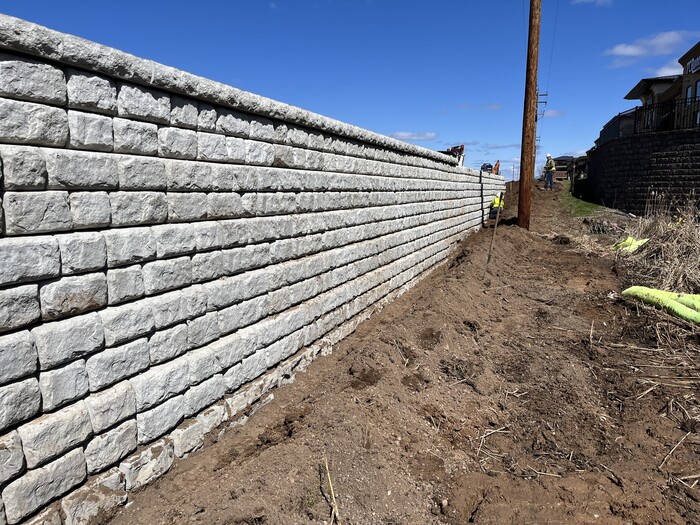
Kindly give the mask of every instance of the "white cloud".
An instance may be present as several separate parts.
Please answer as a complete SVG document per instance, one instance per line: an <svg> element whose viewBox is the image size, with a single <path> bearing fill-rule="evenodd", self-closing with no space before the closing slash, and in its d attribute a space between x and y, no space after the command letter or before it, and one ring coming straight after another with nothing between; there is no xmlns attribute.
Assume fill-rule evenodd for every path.
<svg viewBox="0 0 700 525"><path fill-rule="evenodd" d="M558 118L564 116L565 114L564 112L559 110L553 109L549 110L545 110L543 113L543 118Z"/></svg>
<svg viewBox="0 0 700 525"><path fill-rule="evenodd" d="M682 66L675 59L666 63L666 64L654 71L655 76L666 76L682 74L683 70Z"/></svg>
<svg viewBox="0 0 700 525"><path fill-rule="evenodd" d="M612 0L572 0L571 4L593 4L599 6L607 6L612 5Z"/></svg>
<svg viewBox="0 0 700 525"><path fill-rule="evenodd" d="M428 141L433 140L437 138L437 133L431 132L415 132L400 131L388 135L391 137L399 140L410 141Z"/></svg>
<svg viewBox="0 0 700 525"><path fill-rule="evenodd" d="M486 104L482 107L486 110L495 111L502 109L502 105L497 103L488 103L490 104Z"/></svg>
<svg viewBox="0 0 700 525"><path fill-rule="evenodd" d="M674 53L682 49L691 38L696 38L700 33L696 32L681 30L675 30L655 34L645 38L641 38L629 43L621 43L605 51L603 55L612 56L620 60L614 64L620 66L629 65L635 59L642 57L667 55Z"/></svg>

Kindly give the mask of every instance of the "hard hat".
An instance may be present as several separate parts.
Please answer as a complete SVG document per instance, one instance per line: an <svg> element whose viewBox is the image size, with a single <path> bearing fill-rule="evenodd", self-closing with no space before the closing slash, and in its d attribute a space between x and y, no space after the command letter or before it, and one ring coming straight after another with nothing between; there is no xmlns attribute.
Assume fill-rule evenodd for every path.
<svg viewBox="0 0 700 525"><path fill-rule="evenodd" d="M551 154L549 153L547 153L546 156L547 158L551 158Z"/></svg>

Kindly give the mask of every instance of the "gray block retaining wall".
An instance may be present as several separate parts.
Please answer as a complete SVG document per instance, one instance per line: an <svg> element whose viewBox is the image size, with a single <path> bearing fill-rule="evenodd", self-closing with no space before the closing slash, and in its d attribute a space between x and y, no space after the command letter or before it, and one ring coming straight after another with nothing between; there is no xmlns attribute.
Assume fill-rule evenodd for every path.
<svg viewBox="0 0 700 525"><path fill-rule="evenodd" d="M202 447L205 434L237 423L276 386L292 380L295 373L444 260L464 234L479 227L492 196L504 188L503 178L456 167L452 158L14 18L0 15L0 159L2 163L0 232L0 523L84 523L92 516L126 502L129 493L166 473L174 460Z"/></svg>

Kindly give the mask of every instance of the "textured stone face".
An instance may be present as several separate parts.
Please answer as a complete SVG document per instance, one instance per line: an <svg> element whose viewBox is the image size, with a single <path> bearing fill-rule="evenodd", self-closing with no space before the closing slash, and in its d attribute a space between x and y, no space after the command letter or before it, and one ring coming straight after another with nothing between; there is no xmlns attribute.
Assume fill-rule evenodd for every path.
<svg viewBox="0 0 700 525"><path fill-rule="evenodd" d="M127 495L125 488L125 476L118 469L114 468L92 479L82 488L63 498L61 502L61 507L65 516L64 525L84 525L92 522L100 516L108 515L117 507L126 503Z"/></svg>
<svg viewBox="0 0 700 525"><path fill-rule="evenodd" d="M112 119L108 117L75 111L68 110L69 137L69 146L73 148L90 150L95 151L112 151L114 144L112 126Z"/></svg>
<svg viewBox="0 0 700 525"><path fill-rule="evenodd" d="M115 464L131 452L136 449L137 443L137 426L135 420L129 420L111 430L92 439L85 448L85 455L88 473L91 474L104 470Z"/></svg>
<svg viewBox="0 0 700 525"><path fill-rule="evenodd" d="M60 255L58 243L54 237L32 237L19 239L0 239L0 285L4 285L57 276L60 271Z"/></svg>
<svg viewBox="0 0 700 525"><path fill-rule="evenodd" d="M41 395L37 379L31 378L25 380L0 387L0 432L9 427L26 420L34 416L39 412L41 401Z"/></svg>
<svg viewBox="0 0 700 525"><path fill-rule="evenodd" d="M66 83L63 72L54 66L21 56L0 53L0 96L30 101L62 105L66 103Z"/></svg>
<svg viewBox="0 0 700 525"><path fill-rule="evenodd" d="M155 155L158 150L158 132L157 125L125 119L115 118L113 123L114 129L114 148L115 152L140 154L145 155Z"/></svg>
<svg viewBox="0 0 700 525"><path fill-rule="evenodd" d="M172 441L165 439L153 444L143 452L125 460L119 466L119 470L125 474L126 478L126 491L132 491L148 484L156 480L166 473L172 465L174 458L174 454Z"/></svg>
<svg viewBox="0 0 700 525"><path fill-rule="evenodd" d="M106 192L72 192L69 197L71 214L74 228L78 229L83 228L91 228L109 226L111 219L111 213L109 197Z"/></svg>
<svg viewBox="0 0 700 525"><path fill-rule="evenodd" d="M137 265L121 269L112 269L107 272L107 279L109 304L113 305L144 296L144 287L141 267Z"/></svg>
<svg viewBox="0 0 700 525"><path fill-rule="evenodd" d="M147 339L143 338L121 346L105 350L89 358L87 362L87 369L91 391L97 391L107 386L123 379L134 375L148 367L150 363L149 347Z"/></svg>
<svg viewBox="0 0 700 525"><path fill-rule="evenodd" d="M85 366L85 360L79 360L73 362L66 366L41 373L39 379L39 383L42 396L42 407L44 411L52 411L72 401L81 397L88 392L89 388L88 383L88 377Z"/></svg>
<svg viewBox="0 0 700 525"><path fill-rule="evenodd" d="M98 313L104 326L105 340L107 346L112 346L146 334L154 328L154 319L150 308L142 303L135 303L109 308Z"/></svg>
<svg viewBox="0 0 700 525"><path fill-rule="evenodd" d="M16 328L28 325L39 319L40 313L38 298L38 287L35 285L26 285L18 287L2 290L0 290L0 333Z"/></svg>
<svg viewBox="0 0 700 525"><path fill-rule="evenodd" d="M113 267L148 260L155 257L156 244L150 229L146 228L132 228L128 230L110 230L103 233L106 242L108 267Z"/></svg>
<svg viewBox="0 0 700 525"><path fill-rule="evenodd" d="M28 331L24 331L4 336L0 336L0 385L7 383L15 379L21 378L30 374L37 370L37 353L33 338Z"/></svg>
<svg viewBox="0 0 700 525"><path fill-rule="evenodd" d="M4 196L5 221L7 234L18 235L45 232L65 231L71 228L72 222L68 199L68 193L59 191L47 191L43 192L6 192Z"/></svg>
<svg viewBox="0 0 700 525"><path fill-rule="evenodd" d="M136 411L136 407L134 393L129 382L125 381L113 386L98 393L93 393L85 399L94 432L100 433L109 428L126 419L135 415Z"/></svg>
<svg viewBox="0 0 700 525"><path fill-rule="evenodd" d="M48 188L53 189L116 189L118 182L117 161L114 155L64 150L51 150L45 149L45 153L48 172Z"/></svg>
<svg viewBox="0 0 700 525"><path fill-rule="evenodd" d="M165 193L155 192L112 192L110 196L112 224L116 226L122 226L157 223L165 222L168 213L167 204Z"/></svg>
<svg viewBox="0 0 700 525"><path fill-rule="evenodd" d="M169 124L171 107L169 96L165 93L139 86L123 84L120 86L117 99L119 115L125 117L131 117L157 123Z"/></svg>
<svg viewBox="0 0 700 525"><path fill-rule="evenodd" d="M117 91L116 86L113 81L99 76L77 70L73 70L69 69L67 75L67 84L68 106L71 108L82 109L110 115L116 114L117 110Z"/></svg>
<svg viewBox="0 0 700 525"><path fill-rule="evenodd" d="M5 190L35 190L42 189L46 186L47 176L46 164L40 148L33 148L17 146L2 146L0 149L0 158L2 162L3 186Z"/></svg>
<svg viewBox="0 0 700 525"><path fill-rule="evenodd" d="M122 156L119 162L119 189L157 190L162 190L166 188L167 184L166 179L165 165L162 160L131 156Z"/></svg>
<svg viewBox="0 0 700 525"><path fill-rule="evenodd" d="M4 484L7 481L13 478L20 473L24 465L24 457L21 442L19 435L16 431L11 431L4 435L0 436L0 483Z"/></svg>
<svg viewBox="0 0 700 525"><path fill-rule="evenodd" d="M65 110L29 102L24 102L0 98L0 142L4 142L64 147L68 138L68 122Z"/></svg>
<svg viewBox="0 0 700 525"><path fill-rule="evenodd" d="M75 315L101 308L107 304L107 283L105 273L96 273L83 276L65 277L59 280L45 285L40 288L40 298L43 320L52 320Z"/></svg>
<svg viewBox="0 0 700 525"><path fill-rule="evenodd" d="M100 318L96 312L62 321L47 323L33 329L32 334L35 340L41 369L44 370L92 353L103 348L104 344L104 333Z"/></svg>
<svg viewBox="0 0 700 525"><path fill-rule="evenodd" d="M104 239L100 233L96 232L84 232L57 236L60 248L62 273L67 275L89 271L100 270L106 266L106 247Z"/></svg>

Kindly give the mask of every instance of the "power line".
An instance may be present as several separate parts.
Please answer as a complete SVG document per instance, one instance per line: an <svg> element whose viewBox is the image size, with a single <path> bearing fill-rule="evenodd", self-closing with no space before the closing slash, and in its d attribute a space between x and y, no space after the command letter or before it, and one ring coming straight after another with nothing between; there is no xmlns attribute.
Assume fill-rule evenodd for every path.
<svg viewBox="0 0 700 525"><path fill-rule="evenodd" d="M559 0L557 0L555 15L554 27L552 39L552 44L551 48L550 61L548 73L546 87L546 92L549 93L549 84L550 80L553 61L553 58L555 46L555 41L557 25L558 18L559 4Z"/></svg>

